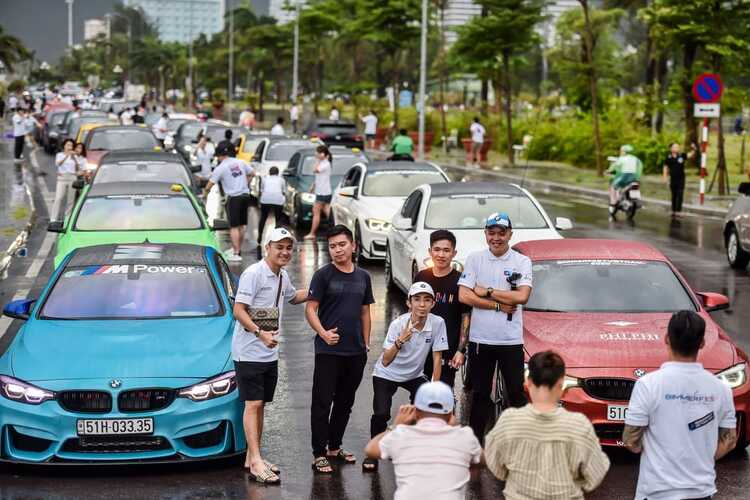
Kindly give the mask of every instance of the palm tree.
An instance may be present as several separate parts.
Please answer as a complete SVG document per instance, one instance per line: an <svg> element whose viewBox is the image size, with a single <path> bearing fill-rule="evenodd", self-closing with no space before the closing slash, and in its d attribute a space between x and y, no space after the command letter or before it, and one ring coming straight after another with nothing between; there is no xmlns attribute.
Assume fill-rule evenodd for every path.
<svg viewBox="0 0 750 500"><path fill-rule="evenodd" d="M7 68L8 72L13 72L13 65L29 58L30 54L28 50L18 38L9 34L5 33L3 28L0 24L0 62Z"/></svg>

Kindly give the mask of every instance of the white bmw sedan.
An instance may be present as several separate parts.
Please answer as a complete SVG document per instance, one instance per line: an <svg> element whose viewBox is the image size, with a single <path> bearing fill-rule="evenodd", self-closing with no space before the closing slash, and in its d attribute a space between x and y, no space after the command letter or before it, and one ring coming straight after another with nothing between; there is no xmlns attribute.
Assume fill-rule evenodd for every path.
<svg viewBox="0 0 750 500"><path fill-rule="evenodd" d="M413 190L392 220L387 237L385 280L389 286L395 285L407 291L417 272L432 265L428 252L430 233L438 229L452 230L457 239L457 254L453 266L461 271L466 258L472 252L486 248L484 222L490 214L503 211L509 215L513 226L511 245L528 240L562 239L558 231L572 228L572 222L566 218L558 217L553 223L539 202L526 190L514 184L490 182L453 182L444 184L422 185Z"/></svg>
<svg viewBox="0 0 750 500"><path fill-rule="evenodd" d="M414 188L423 184L449 183L449 178L437 165L427 162L395 161L377 161L370 163L356 163L346 174L333 194L331 209L335 223L347 226L354 234L357 250L357 257L375 260L383 260L386 254L386 238L391 220L403 203L405 199Z"/></svg>

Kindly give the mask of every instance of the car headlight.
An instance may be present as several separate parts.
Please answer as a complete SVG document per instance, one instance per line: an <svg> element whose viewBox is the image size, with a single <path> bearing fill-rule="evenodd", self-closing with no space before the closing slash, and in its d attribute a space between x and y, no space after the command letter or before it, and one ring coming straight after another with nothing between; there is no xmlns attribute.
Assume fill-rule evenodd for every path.
<svg viewBox="0 0 750 500"><path fill-rule="evenodd" d="M451 263L452 268L461 273L463 272L464 267L460 262L453 260ZM423 260L423 265L424 263L425 267L430 268L434 267L434 263L432 259L428 257Z"/></svg>
<svg viewBox="0 0 750 500"><path fill-rule="evenodd" d="M187 153L191 153L193 150L194 149L192 145L191 144L187 144L183 146L183 150Z"/></svg>
<svg viewBox="0 0 750 500"><path fill-rule="evenodd" d="M96 170L98 165L95 163L90 162L86 162L85 168L88 170Z"/></svg>
<svg viewBox="0 0 750 500"><path fill-rule="evenodd" d="M366 219L366 224L369 230L377 232L386 232L390 228L391 224L386 221L378 219Z"/></svg>
<svg viewBox="0 0 750 500"><path fill-rule="evenodd" d="M178 396L187 398L196 401L203 401L212 399L226 395L236 388L236 379L234 370L185 388L179 390Z"/></svg>
<svg viewBox="0 0 750 500"><path fill-rule="evenodd" d="M572 376L566 375L565 374L563 382L563 395L567 389L581 386L581 379ZM529 374L528 363L524 362L524 379L529 379Z"/></svg>
<svg viewBox="0 0 750 500"><path fill-rule="evenodd" d="M741 363L716 374L716 375L720 380L727 384L730 388L734 389L739 387L746 383L747 379L746 363Z"/></svg>
<svg viewBox="0 0 750 500"><path fill-rule="evenodd" d="M37 405L55 398L55 393L47 390L8 376L0 375L0 395L10 400L27 404Z"/></svg>
<svg viewBox="0 0 750 500"><path fill-rule="evenodd" d="M316 196L312 193L302 193L301 196L301 201L305 203L314 203L316 198Z"/></svg>
<svg viewBox="0 0 750 500"><path fill-rule="evenodd" d="M59 136L58 132L52 131L50 131L49 134L50 137L55 137L55 138Z"/></svg>

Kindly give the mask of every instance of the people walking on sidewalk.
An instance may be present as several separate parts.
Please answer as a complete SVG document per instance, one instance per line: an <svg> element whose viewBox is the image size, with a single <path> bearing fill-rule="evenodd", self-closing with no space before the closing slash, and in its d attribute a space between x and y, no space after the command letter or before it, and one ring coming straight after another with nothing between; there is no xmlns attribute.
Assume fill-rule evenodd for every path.
<svg viewBox="0 0 750 500"><path fill-rule="evenodd" d="M36 121L30 114L28 110L20 107L17 107L12 117L14 144L14 158L17 162L23 160L23 155L26 137L26 135L30 134L36 125Z"/></svg>
<svg viewBox="0 0 750 500"><path fill-rule="evenodd" d="M312 467L316 473L329 474L333 472L331 461L349 465L356 462L355 455L342 447L343 438L367 360L371 329L370 305L374 303L370 274L356 266L352 260L355 245L351 231L343 225L336 225L326 234L331 262L316 271L311 280L305 313L307 321L315 334L315 360L311 404L311 440L314 459Z"/></svg>
<svg viewBox="0 0 750 500"><path fill-rule="evenodd" d="M671 213L672 217L679 217L682 211L683 199L685 184L685 167L688 159L692 159L695 155L695 146L691 145L691 151L686 154L682 152L679 143L672 143L670 147L670 151L664 162L663 169L663 177L665 182L669 181L671 196Z"/></svg>
<svg viewBox="0 0 750 500"><path fill-rule="evenodd" d="M360 116L360 120L364 123L364 132L365 138L367 142L367 149L375 150L375 141L377 132L378 118L374 111L370 110L366 116Z"/></svg>
<svg viewBox="0 0 750 500"><path fill-rule="evenodd" d="M442 352L440 380L452 387L454 386L456 371L464 364L465 356L468 346L468 336L471 308L459 301L459 280L462 274L453 268L453 260L456 256L456 237L452 232L445 230L438 230L430 233L430 243L429 252L432 266L420 271L414 278L414 282L426 282L431 286L435 294L435 305L431 313L440 317L445 321L448 344L448 350ZM432 378L433 370L433 358L428 356L425 365L425 374L428 378Z"/></svg>
<svg viewBox="0 0 750 500"><path fill-rule="evenodd" d="M529 374L527 382L531 403L521 408L509 408L503 412L494 427L487 435L485 441L485 460L490 471L499 479L505 482L504 497L511 499L584 499L584 494L593 491L603 480L610 465L608 457L602 450L592 424L582 413L568 411L560 406L565 375L565 363L559 355L551 350L533 354L528 363Z"/></svg>
<svg viewBox="0 0 750 500"><path fill-rule="evenodd" d="M228 261L235 262L241 261L241 250L247 228L248 212L250 201L249 180L254 174L253 168L246 162L229 156L229 152L225 147L217 146L215 154L220 163L213 171L204 191L206 197L215 184L220 184L227 198L225 207L230 229L230 236L232 247L227 253L226 257Z"/></svg>
<svg viewBox="0 0 750 500"><path fill-rule="evenodd" d="M480 117L475 117L469 129L471 134L472 144L471 148L472 160L472 164L476 166L480 166L481 156L481 152L484 142L486 131L484 127L480 122Z"/></svg>
<svg viewBox="0 0 750 500"><path fill-rule="evenodd" d="M282 117L278 117L276 121L276 124L271 128L270 135L275 136L281 136L285 135L285 131L283 126L284 122L284 118Z"/></svg>
<svg viewBox="0 0 750 500"><path fill-rule="evenodd" d="M430 499L449 500L464 500L470 476L470 466L482 462L482 448L470 428L459 426L453 414L454 400L452 389L442 382L428 382L420 386L414 399L414 405L402 405L395 418L392 430L387 430L372 438L364 450L371 460L390 459L394 465L397 487L394 500Z"/></svg>
<svg viewBox="0 0 750 500"><path fill-rule="evenodd" d="M64 140L63 145L63 150L55 155L55 162L57 173L55 197L52 212L50 215L50 221L63 221L67 210L67 206L73 202L75 195L75 190L72 185L76 180L83 160L79 158L74 149L74 141L69 138Z"/></svg>
<svg viewBox="0 0 750 500"><path fill-rule="evenodd" d="M286 184L283 178L279 176L279 171L278 167L274 166L269 169L269 175L261 178L260 183L260 218L259 220L257 242L261 245L263 233L268 216L273 213L276 228L280 226L283 214L283 207L285 199Z"/></svg>
<svg viewBox="0 0 750 500"><path fill-rule="evenodd" d="M448 350L448 344L444 320L430 313L435 304L435 295L430 285L424 282L414 282L410 288L407 300L409 312L400 316L390 323L383 345L383 352L375 365L373 376L373 413L370 426L371 437L375 437L385 430L390 417L393 396L399 387L408 391L413 405L417 389L424 383L428 381L423 372L426 357L433 357L433 381L440 379L442 352ZM363 463L363 471L374 471L378 470L378 461L368 457Z"/></svg>
<svg viewBox="0 0 750 500"><path fill-rule="evenodd" d="M285 302L299 305L307 300L307 290L296 290L284 268L290 261L293 253L294 236L286 228L276 228L271 232L266 245L266 257L245 269L240 277L233 310L236 321L232 341L232 354L240 400L244 402L243 425L247 443L247 451L243 468L254 481L267 484L276 484L280 482L278 467L264 460L261 454L261 444L265 406L273 401L278 375L278 346ZM277 320L267 320L269 316L275 316Z"/></svg>
<svg viewBox="0 0 750 500"><path fill-rule="evenodd" d="M314 182L310 189L315 195L315 202L313 206L311 227L309 233L303 238L315 240L324 212L327 220L330 218L330 206L332 199L332 191L330 178L333 158L327 146L323 145L319 145L316 149L317 162L314 168Z"/></svg>
<svg viewBox="0 0 750 500"><path fill-rule="evenodd" d="M485 235L488 248L471 253L466 260L464 271L459 281L459 300L472 308L469 336L469 357L472 393L470 424L481 443L487 423L492 383L498 364L505 384L505 397L510 407L521 407L527 403L523 388L524 361L522 309L518 307L528 301L532 288L532 271L530 259L508 247L513 234L511 221L507 213L493 213L485 221Z"/></svg>
<svg viewBox="0 0 750 500"><path fill-rule="evenodd" d="M697 361L698 353L705 345L705 321L696 311L680 311L672 315L667 328L666 344L669 360L657 370L647 374L636 381L629 403L623 436L624 446L634 453L641 453L639 473L635 499L709 499L717 493L715 462L734 449L737 442L737 421L731 388Z"/></svg>
<svg viewBox="0 0 750 500"><path fill-rule="evenodd" d="M293 134L297 134L299 131L298 129L300 113L300 108L297 103L293 103L291 107L289 112L292 129Z"/></svg>

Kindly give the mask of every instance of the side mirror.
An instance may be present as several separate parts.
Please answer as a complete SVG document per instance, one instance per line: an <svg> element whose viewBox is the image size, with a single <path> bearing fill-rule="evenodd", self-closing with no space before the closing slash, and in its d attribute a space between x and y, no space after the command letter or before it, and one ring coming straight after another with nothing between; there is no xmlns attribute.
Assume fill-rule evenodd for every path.
<svg viewBox="0 0 750 500"><path fill-rule="evenodd" d="M284 177L294 177L296 174L295 170L285 169L282 173L281 175Z"/></svg>
<svg viewBox="0 0 750 500"><path fill-rule="evenodd" d="M400 231L411 231L413 227L411 219L403 217L399 214L398 214L393 217L392 221L392 225L393 229Z"/></svg>
<svg viewBox="0 0 750 500"><path fill-rule="evenodd" d="M339 189L338 194L339 196L344 197L352 198L356 199L358 196L358 187L354 186L348 186Z"/></svg>
<svg viewBox="0 0 750 500"><path fill-rule="evenodd" d="M72 183L72 185L73 189L78 190L79 190L83 189L85 185L85 181L82 179L78 179Z"/></svg>
<svg viewBox="0 0 750 500"><path fill-rule="evenodd" d="M191 163L190 170L193 173L199 173L201 170L201 165L192 165Z"/></svg>
<svg viewBox="0 0 750 500"><path fill-rule="evenodd" d="M750 182L744 182L739 184L738 191L741 194L748 196L750 196Z"/></svg>
<svg viewBox="0 0 750 500"><path fill-rule="evenodd" d="M555 227L556 229L564 231L565 230L569 230L573 228L573 224L571 220L569 218L561 217L557 217L555 220Z"/></svg>
<svg viewBox="0 0 750 500"><path fill-rule="evenodd" d="M3 309L3 314L8 317L16 319L25 320L29 319L32 307L36 299L20 299L22 300L17 300L7 303Z"/></svg>
<svg viewBox="0 0 750 500"><path fill-rule="evenodd" d="M65 232L64 231L64 223L61 221L50 221L47 228L48 232L61 233Z"/></svg>
<svg viewBox="0 0 750 500"><path fill-rule="evenodd" d="M707 312L719 311L720 310L725 310L729 308L729 299L724 295L716 293L706 292L700 292L696 294L701 298L703 305Z"/></svg>
<svg viewBox="0 0 750 500"><path fill-rule="evenodd" d="M254 154L252 158L252 161L255 162L260 162L261 160L261 156L258 154Z"/></svg>
<svg viewBox="0 0 750 500"><path fill-rule="evenodd" d="M224 219L214 219L213 224L211 228L211 230L215 231L220 230L226 230L230 229L230 227L228 221Z"/></svg>

